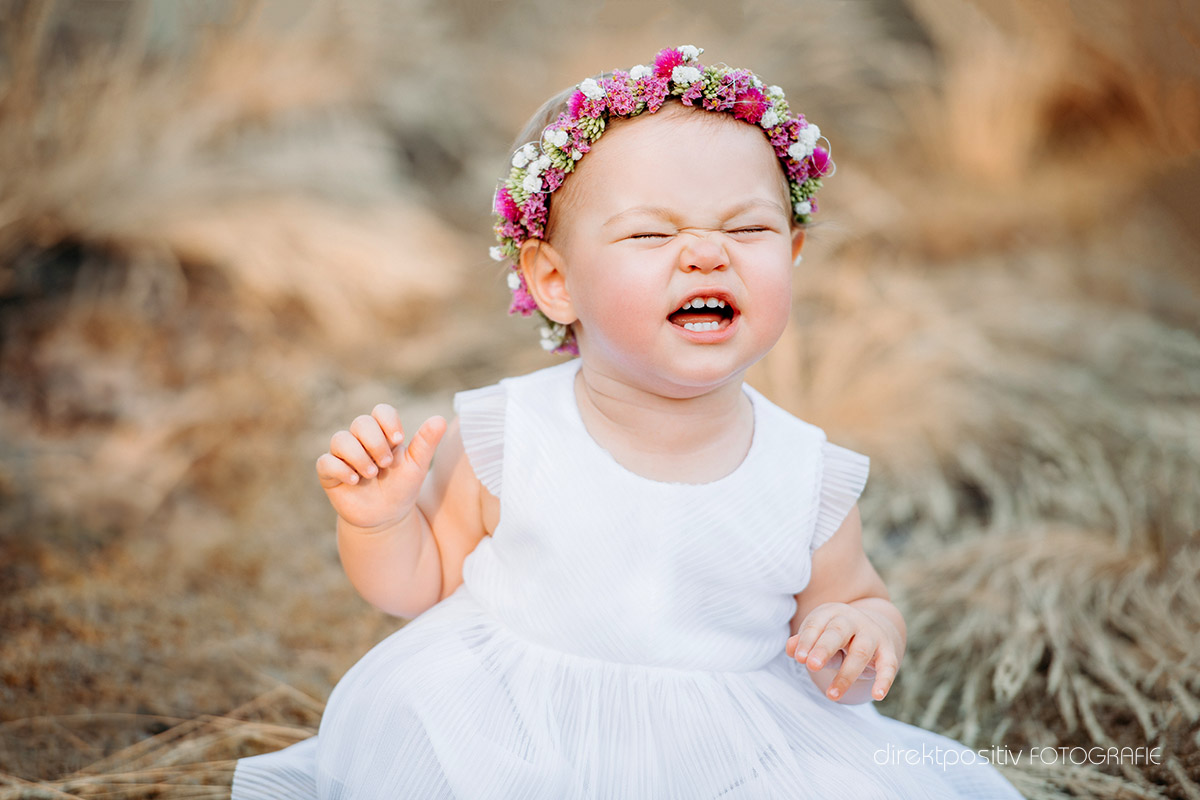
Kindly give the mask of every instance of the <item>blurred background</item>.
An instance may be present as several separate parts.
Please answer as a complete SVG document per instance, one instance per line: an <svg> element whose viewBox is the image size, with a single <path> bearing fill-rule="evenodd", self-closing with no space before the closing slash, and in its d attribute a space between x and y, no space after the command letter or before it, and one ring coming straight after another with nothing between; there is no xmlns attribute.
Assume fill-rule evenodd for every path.
<svg viewBox="0 0 1200 800"><path fill-rule="evenodd" d="M909 621L910 648L896 687L879 710L982 748L1159 746L1162 763L1019 764L1003 770L1027 797L1200 798L1200 5L1169 0L791 0L632 2L457 0L0 0L0 797L224 797L234 758L276 748L312 734L331 686L367 649L404 622L374 611L355 594L338 565L331 515L312 468L332 432L381 400L399 406L408 425L450 411L453 392L550 365L530 319L508 317L503 269L489 259L491 195L521 124L549 95L590 75L647 61L663 46L703 46L702 60L748 67L778 85L830 140L838 174L828 180L797 278L791 327L748 379L773 400L873 460L862 507L868 550Z"/></svg>

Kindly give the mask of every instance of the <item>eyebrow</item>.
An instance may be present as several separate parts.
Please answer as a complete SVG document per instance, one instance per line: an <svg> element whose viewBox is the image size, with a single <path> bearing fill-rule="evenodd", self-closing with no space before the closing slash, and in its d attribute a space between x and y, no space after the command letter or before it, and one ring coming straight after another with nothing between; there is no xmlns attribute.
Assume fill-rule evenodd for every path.
<svg viewBox="0 0 1200 800"><path fill-rule="evenodd" d="M676 216L670 209L660 206L642 205L627 209L616 214L603 223L601 227L605 228L617 223L627 217L641 214L670 220ZM755 198L738 204L730 208L723 216L722 220L728 220L750 209L760 207L781 212L785 210L779 203L759 198Z"/></svg>

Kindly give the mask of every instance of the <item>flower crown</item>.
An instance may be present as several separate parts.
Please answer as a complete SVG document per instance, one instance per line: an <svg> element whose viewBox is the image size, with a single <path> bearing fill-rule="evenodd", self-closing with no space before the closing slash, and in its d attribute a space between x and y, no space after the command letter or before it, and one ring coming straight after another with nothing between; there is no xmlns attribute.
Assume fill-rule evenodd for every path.
<svg viewBox="0 0 1200 800"><path fill-rule="evenodd" d="M792 115L780 86L765 86L754 73L722 64L704 66L697 60L703 49L686 45L660 50L652 66L638 65L626 72L617 70L607 77L583 80L569 98L567 109L542 131L540 142L523 144L513 155L509 175L501 183L494 197L495 231L500 244L490 249L492 259L511 262L507 282L514 295L509 312L528 316L536 311L544 323L540 328L543 348L558 353L579 354L571 328L545 317L528 291L516 257L524 240L545 237L549 197L602 134L609 119L632 118L646 111L654 114L670 96L678 97L683 104L726 113L763 129L787 175L794 219L799 223L808 223L818 207L813 195L822 186L821 177L833 174L828 149L816 145L822 137L817 126L806 121L803 114Z"/></svg>

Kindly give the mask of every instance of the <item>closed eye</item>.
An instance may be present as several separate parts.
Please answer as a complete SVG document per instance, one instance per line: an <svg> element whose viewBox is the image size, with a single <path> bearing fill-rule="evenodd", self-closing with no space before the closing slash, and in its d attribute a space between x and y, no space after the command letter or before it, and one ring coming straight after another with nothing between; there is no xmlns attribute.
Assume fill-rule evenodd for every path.
<svg viewBox="0 0 1200 800"><path fill-rule="evenodd" d="M630 238L634 239L653 238L666 238L670 234L654 232L644 232L631 235Z"/></svg>
<svg viewBox="0 0 1200 800"><path fill-rule="evenodd" d="M771 229L764 226L749 226L742 228L736 229L730 232L737 234L738 233L754 233L765 232Z"/></svg>

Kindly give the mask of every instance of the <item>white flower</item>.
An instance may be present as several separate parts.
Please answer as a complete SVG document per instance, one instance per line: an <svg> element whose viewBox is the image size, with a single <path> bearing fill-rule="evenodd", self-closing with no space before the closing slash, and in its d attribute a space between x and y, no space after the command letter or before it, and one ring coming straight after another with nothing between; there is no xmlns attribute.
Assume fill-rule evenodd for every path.
<svg viewBox="0 0 1200 800"><path fill-rule="evenodd" d="M675 66L672 71L672 80L677 84L681 86L689 86L699 80L701 76L700 70L695 67L685 66Z"/></svg>
<svg viewBox="0 0 1200 800"><path fill-rule="evenodd" d="M522 185L525 191L531 194L541 191L542 187L542 180L539 174L531 173L525 176Z"/></svg>
<svg viewBox="0 0 1200 800"><path fill-rule="evenodd" d="M770 129L779 124L780 120L778 114L772 109L768 109L763 115L760 120L761 127L765 129Z"/></svg>
<svg viewBox="0 0 1200 800"><path fill-rule="evenodd" d="M577 149L572 149L571 156L573 160L579 160L582 156L582 152Z"/></svg>
<svg viewBox="0 0 1200 800"><path fill-rule="evenodd" d="M541 173L551 166L551 161L549 157L545 155L541 155L530 164L530 172Z"/></svg>
<svg viewBox="0 0 1200 800"><path fill-rule="evenodd" d="M751 85L756 88L762 88L763 84L761 80L758 76L752 76L751 81Z"/></svg>
<svg viewBox="0 0 1200 800"><path fill-rule="evenodd" d="M811 201L805 200L806 201L801 201L794 204L794 209L796 214L803 215L811 214L812 208Z"/></svg>
<svg viewBox="0 0 1200 800"><path fill-rule="evenodd" d="M521 283L521 278L519 273L515 270L510 270L507 277L507 284L510 290L515 290L519 288Z"/></svg>
<svg viewBox="0 0 1200 800"><path fill-rule="evenodd" d="M703 51L703 50L692 45L682 45L678 49L685 61L695 61Z"/></svg>
<svg viewBox="0 0 1200 800"><path fill-rule="evenodd" d="M816 125L810 124L799 130L797 142L790 147L787 154L796 161L800 161L808 157L813 151L817 141L820 137L820 130Z"/></svg>
<svg viewBox="0 0 1200 800"><path fill-rule="evenodd" d="M512 166L519 168L524 168L529 162L529 158L522 149L517 151L513 156L512 161Z"/></svg>
<svg viewBox="0 0 1200 800"><path fill-rule="evenodd" d="M503 261L505 257L503 250L500 246L492 246L489 250L490 257L496 261Z"/></svg>
<svg viewBox="0 0 1200 800"><path fill-rule="evenodd" d="M646 65L639 64L633 67L629 72L630 78L635 81L648 77L652 74L652 70Z"/></svg>
<svg viewBox="0 0 1200 800"><path fill-rule="evenodd" d="M560 346L564 338L561 330L562 326L556 324L553 328L548 326L542 326L539 330L541 337L541 345L546 351L551 351Z"/></svg>
<svg viewBox="0 0 1200 800"><path fill-rule="evenodd" d="M604 96L605 92L593 78L587 78L580 83L578 88L589 99L596 100Z"/></svg>
<svg viewBox="0 0 1200 800"><path fill-rule="evenodd" d="M568 134L563 130L559 129L557 130L550 130L545 133L545 141L557 148L564 146L568 140Z"/></svg>
<svg viewBox="0 0 1200 800"><path fill-rule="evenodd" d="M784 91L779 85L771 85L767 87L768 97L775 99L780 99L784 98Z"/></svg>

